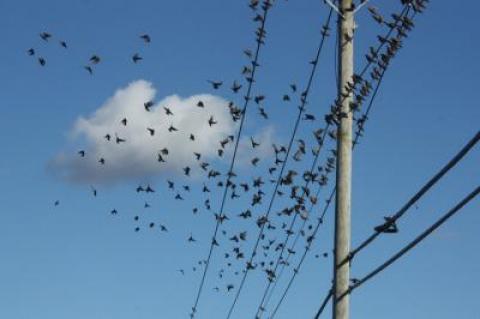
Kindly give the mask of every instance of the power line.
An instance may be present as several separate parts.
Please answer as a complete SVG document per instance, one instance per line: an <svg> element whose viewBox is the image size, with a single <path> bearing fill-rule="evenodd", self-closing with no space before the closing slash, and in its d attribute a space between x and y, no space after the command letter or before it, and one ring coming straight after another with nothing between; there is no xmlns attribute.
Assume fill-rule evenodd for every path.
<svg viewBox="0 0 480 319"><path fill-rule="evenodd" d="M321 139L319 144L319 148L317 151L309 173L313 174L323 146L326 135L328 131L329 125L324 129L323 135ZM323 46L327 33L325 33L329 28L332 15L334 9L330 9L327 20L323 27L323 31L320 45L319 46L317 57ZM272 281L270 279L262 297L260 304L257 309L256 317L261 316L263 309L263 304L268 293ZM301 202L306 194L306 189L309 185L312 179L308 179L305 183L305 189L304 187L300 200ZM287 235L281 249L280 256L282 255L289 237L289 235ZM298 214L295 214L289 228L291 230ZM276 262L274 269L275 274L280 261L280 257ZM310 79L312 78L310 74ZM289 234L288 230L287 234Z"/></svg>
<svg viewBox="0 0 480 319"><path fill-rule="evenodd" d="M233 169L237 153L242 130L246 116L247 109L251 98L251 92L257 68L260 49L263 41L265 26L269 10L271 6L270 0L265 0L263 6L263 16L257 38L257 45L255 55L252 61L252 71L250 80L248 80L248 86L244 104L241 114L240 124L236 139L232 158L228 172L220 208L219 218L216 218L216 223L208 254L199 288L195 300L193 308L192 306L191 318L194 318L198 304L204 285L214 247L216 243L216 238L221 222L228 191L230 184L230 180L233 174Z"/></svg>
<svg viewBox="0 0 480 319"><path fill-rule="evenodd" d="M473 148L474 143L478 142L480 132L478 132L475 137L471 140L469 142L457 155L454 159L458 156L458 155L463 153L463 151L467 151L468 153L467 149L470 150L472 146ZM319 313L318 311L317 316L319 316L323 310L321 312L319 309ZM452 161L449 162L449 163L450 164ZM358 134L357 136L359 136ZM448 167L448 164L447 165Z"/></svg>
<svg viewBox="0 0 480 319"><path fill-rule="evenodd" d="M386 261L362 278L355 282L349 289L339 296L339 299L345 296L361 286L366 282L374 277L380 273L391 265L405 254L416 246L425 239L448 220L461 210L464 206L476 197L480 192L480 186L477 186L474 190L439 219L432 225L423 232L407 245L399 251Z"/></svg>
<svg viewBox="0 0 480 319"><path fill-rule="evenodd" d="M333 294L333 293L332 289L330 289L327 295L324 299L321 305L314 318L315 319L319 319L319 318L321 314L324 310L326 306L331 298Z"/></svg>
<svg viewBox="0 0 480 319"><path fill-rule="evenodd" d="M341 262L341 265L352 260L354 256L373 242L378 236L384 232L384 230L394 225L397 220L399 219L426 193L448 172L459 163L476 144L480 139L480 131L478 131L458 153L437 173L416 193L409 200L399 211L392 216L388 218L388 220L369 237L365 240L356 248L352 250L348 258Z"/></svg>
<svg viewBox="0 0 480 319"><path fill-rule="evenodd" d="M301 227L299 232L298 232L286 258L286 262L283 262L282 267L280 273L276 278L274 285L271 291L266 303L263 304L263 300L265 299L265 292L261 302L260 308L264 308L268 303L279 280L285 268L288 263L288 260L294 250L295 246L298 241L300 235L306 223L307 219L304 219ZM386 69L383 69L379 78L377 82L377 86L375 88L366 111L362 117L367 119L372 106L384 77ZM364 120L356 133L352 148L354 148L357 143L363 129L365 122ZM296 219L296 215L295 215L289 229L291 231L287 231L287 235L284 244L287 242ZM284 247L282 249L277 260L276 266L274 271L276 274L277 267L279 262L282 258ZM389 31L385 37L388 39L396 28L398 24L397 22L394 27ZM401 13L401 17L408 15L409 10L407 5ZM360 76L361 78L368 69L368 67L372 63L368 63L361 72ZM376 55L380 51L384 44L382 42L376 51ZM316 196L318 197L321 187L319 187L318 191ZM267 291L270 286L272 282L268 282ZM313 204L311 208L308 212L308 216L311 211L314 205Z"/></svg>
<svg viewBox="0 0 480 319"><path fill-rule="evenodd" d="M302 265L307 253L310 249L311 244L318 231L319 227L323 222L323 218L330 204L336 189L334 188L331 193L330 197L327 201L323 212L312 235L307 240L307 246L298 265L296 267L287 287L284 291L280 300L277 304L274 311L270 317L270 319L273 319L278 309L282 303ZM472 149L475 144L480 138L480 132L478 132L472 140L470 140L468 144L457 154L454 159L458 158L462 158L468 151ZM449 164L453 162L453 160L449 162Z"/></svg>
<svg viewBox="0 0 480 319"><path fill-rule="evenodd" d="M336 192L336 187L334 187L327 200L320 218L318 219L317 224L308 241L307 239L307 246L292 276L279 301L275 307L270 319L273 319L274 316L283 302L288 292L304 261L309 251L314 238L315 238L321 224L323 224L325 215L329 208L334 196ZM370 110L377 95L378 90L382 82L384 73L382 75L378 82L378 83L370 101L368 110ZM298 232L290 249L290 251L293 251L302 231ZM280 279L283 272L285 268L286 262L282 266L281 272L278 277L272 290L273 295L273 290ZM356 134L352 148L354 149L357 144L358 140L361 135L360 134ZM307 220L305 219L301 227L301 231L305 225ZM317 198L322 188L320 186L317 191ZM309 210L309 215L312 210L316 204L312 204L311 208ZM289 252L286 259L287 263L291 253Z"/></svg>
<svg viewBox="0 0 480 319"><path fill-rule="evenodd" d="M376 268L364 277L358 281L346 292L339 297L340 298L356 289L362 285L367 281L375 276L392 264L406 253L417 245L429 235L439 227L460 210L464 206L470 201L477 196L480 192L480 187L478 187L453 208L443 216L436 222L406 246L382 264ZM325 308L326 304L332 296L332 295L330 290L321 305L314 319L318 319Z"/></svg>
<svg viewBox="0 0 480 319"><path fill-rule="evenodd" d="M293 131L288 145L283 163L279 173L266 214L264 215L264 219L268 221L268 218L271 212L278 188L283 177L283 173L285 169L294 140L300 124L302 114L303 114L307 100L313 81L314 76L318 66L319 58L323 48L326 36L328 35L328 30L323 30L321 39L315 58L312 62L312 68L306 88L301 94L301 101L298 114L295 123ZM261 226L253 250L243 274L239 288L238 288L232 304L227 315L227 319L231 316L244 285L249 271L252 267L253 258L255 257L258 246L266 224L268 222L264 222ZM330 11L329 18L332 16Z"/></svg>
<svg viewBox="0 0 480 319"><path fill-rule="evenodd" d="M307 245L298 265L294 270L294 272L290 280L279 301L275 307L270 317L268 318L273 319L276 314L284 300L294 281L309 251L315 237L315 235L318 231L320 226L323 222L325 216L329 208L336 190L336 188L333 188L331 194L327 200L322 213L318 220L317 224L314 230L312 235L307 238Z"/></svg>

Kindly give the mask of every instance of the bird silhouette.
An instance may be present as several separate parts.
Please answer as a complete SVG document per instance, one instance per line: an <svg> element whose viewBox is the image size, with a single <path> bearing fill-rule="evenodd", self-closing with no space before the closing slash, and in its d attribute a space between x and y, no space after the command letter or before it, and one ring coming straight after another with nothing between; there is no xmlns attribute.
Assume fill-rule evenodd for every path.
<svg viewBox="0 0 480 319"><path fill-rule="evenodd" d="M135 63L137 63L142 60L143 60L143 56L142 58L138 53L135 53L132 57L132 61Z"/></svg>
<svg viewBox="0 0 480 319"><path fill-rule="evenodd" d="M100 63L101 59L98 55L92 55L90 58L90 62L95 65L96 64Z"/></svg>
<svg viewBox="0 0 480 319"><path fill-rule="evenodd" d="M215 81L209 80L208 82L212 85L213 89L217 90L218 89L222 86L223 82L221 81Z"/></svg>
<svg viewBox="0 0 480 319"><path fill-rule="evenodd" d="M208 121L209 126L211 127L216 124L217 124L217 121L215 121L213 116L210 116L209 120Z"/></svg>
<svg viewBox="0 0 480 319"><path fill-rule="evenodd" d="M48 42L48 40L53 36L50 33L46 32L41 32L39 35L41 38L43 40L47 42Z"/></svg>
<svg viewBox="0 0 480 319"><path fill-rule="evenodd" d="M146 43L150 43L151 41L151 37L147 34L143 34L139 36L141 37L140 38Z"/></svg>
<svg viewBox="0 0 480 319"><path fill-rule="evenodd" d="M144 106L145 110L149 112L151 108L154 104L154 102L152 101L148 101L144 103Z"/></svg>
<svg viewBox="0 0 480 319"><path fill-rule="evenodd" d="M242 88L242 85L237 83L235 80L232 85L231 89L234 93L238 93L241 88Z"/></svg>
<svg viewBox="0 0 480 319"><path fill-rule="evenodd" d="M88 66L84 66L84 69L91 75L93 74L93 70L92 67L87 65Z"/></svg>

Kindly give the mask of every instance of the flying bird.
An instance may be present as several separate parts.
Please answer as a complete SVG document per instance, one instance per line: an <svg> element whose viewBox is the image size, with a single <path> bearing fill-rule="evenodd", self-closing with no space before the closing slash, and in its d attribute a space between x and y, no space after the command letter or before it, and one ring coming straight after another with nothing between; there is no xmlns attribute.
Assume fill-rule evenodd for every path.
<svg viewBox="0 0 480 319"><path fill-rule="evenodd" d="M234 93L238 93L238 92L242 87L242 85L237 83L235 80L232 85L231 89Z"/></svg>
<svg viewBox="0 0 480 319"><path fill-rule="evenodd" d="M260 143L256 142L253 138L252 136L250 139L252 147L252 148L256 148L256 147L260 146Z"/></svg>
<svg viewBox="0 0 480 319"><path fill-rule="evenodd" d="M217 90L218 89L220 88L223 83L222 81L215 81L209 80L208 82L212 85L213 89Z"/></svg>
<svg viewBox="0 0 480 319"><path fill-rule="evenodd" d="M151 41L151 37L147 34L143 34L139 36L141 37L140 38L146 43L150 43Z"/></svg>
<svg viewBox="0 0 480 319"><path fill-rule="evenodd" d="M148 101L144 103L144 106L145 110L149 112L151 107L154 105L153 101Z"/></svg>
<svg viewBox="0 0 480 319"><path fill-rule="evenodd" d="M94 55L90 58L90 62L93 64L98 64L101 60L101 59L98 55Z"/></svg>
<svg viewBox="0 0 480 319"><path fill-rule="evenodd" d="M137 63L142 60L144 59L137 53L135 53L132 57L132 61L135 63Z"/></svg>
<svg viewBox="0 0 480 319"><path fill-rule="evenodd" d="M303 120L312 121L316 120L315 119L315 116L311 114L304 114L304 116Z"/></svg>
<svg viewBox="0 0 480 319"><path fill-rule="evenodd" d="M42 32L41 31L40 36L44 41L48 41L49 39L50 37L51 39L51 34L47 32Z"/></svg>
<svg viewBox="0 0 480 319"><path fill-rule="evenodd" d="M211 127L216 124L217 124L217 121L215 121L213 116L211 116L208 121L209 126Z"/></svg>
<svg viewBox="0 0 480 319"><path fill-rule="evenodd" d="M118 144L126 142L127 141L123 138L118 137L118 135L115 135L115 140L116 144Z"/></svg>

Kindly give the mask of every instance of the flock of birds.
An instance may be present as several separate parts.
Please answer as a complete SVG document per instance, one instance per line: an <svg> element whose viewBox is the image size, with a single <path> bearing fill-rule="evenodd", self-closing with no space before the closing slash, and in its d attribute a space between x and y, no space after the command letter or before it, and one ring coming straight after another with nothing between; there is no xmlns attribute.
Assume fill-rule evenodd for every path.
<svg viewBox="0 0 480 319"><path fill-rule="evenodd" d="M319 191L328 185L330 176L335 171L336 157L336 127L344 113L340 111L343 98L354 96L350 106L356 125L356 137L362 136L368 115L361 112L361 106L368 98L381 79L391 60L402 46L403 40L414 27L414 22L405 14L393 14L388 18L384 17L377 8L372 6L368 9L374 21L389 30L389 36L378 36L378 46L370 48L365 57L366 65L372 68L370 73L355 74L343 89L341 94L331 106L329 112L321 118L313 114L303 112L302 123L311 123L315 128L303 138L297 138L290 153L288 145L279 143L271 145L273 157L270 162L261 163L260 156L251 157L252 174L236 174L234 170L225 170L220 162L228 146L233 147L239 137L228 135L219 140L216 152L219 161L207 161L201 152L191 152L195 165L183 167L179 181L167 179L165 186L175 201L188 201L188 194L195 191L199 193L202 201L192 206L192 214L198 214L202 211L210 212L215 221L223 226L219 237L211 238L213 246L222 248L223 261L216 271L219 280L242 274L248 269L261 269L269 281L276 281L276 267L279 263L285 267L291 266L288 258L296 253L294 246L288 247L282 237L294 235L304 238L309 245L316 233L315 222L310 217L311 210L319 201ZM242 81L236 80L228 86L219 80L209 80L212 89L216 91L226 88L236 97L250 84L255 82L255 68L260 66L257 61L258 52L247 48L244 53L249 63L241 68ZM249 5L254 12L253 22L260 24L255 32L255 39L259 46L265 43L264 14L259 13L259 6L265 12L272 4L271 0L259 1L251 0ZM266 105L268 101L265 94L247 95L240 98L247 103L254 103L260 120L270 120ZM246 252L257 238L249 235L247 224L266 229L261 236L254 262L245 262L248 256ZM145 127L145 134L152 136L156 134L176 134L180 131L187 132L186 144L196 142L197 136L188 132L189 128L170 125L166 132L159 133L156 127ZM287 104L296 99L306 104L307 92L299 90L294 82L278 98ZM214 186L221 190L228 188L228 200L237 202L230 204L229 213L218 213L218 194L214 195ZM285 206L275 209L275 217L266 218L264 198L269 196L276 188L276 198ZM321 150L331 144L325 155L324 162L310 169L300 170L301 164L310 158L318 157ZM240 121L247 113L232 100L226 106L233 122ZM417 13L422 12L428 0L401 0L401 4L410 6ZM114 132L104 132L105 143L125 144L129 141ZM163 148L155 156L160 166L168 161L174 150ZM156 194L156 187L146 184L135 187L136 194ZM84 69L93 74L93 67L102 61L98 55L93 55ZM146 224L147 228L168 232L169 226L151 221ZM301 228L292 229L289 220L297 214L304 222ZM229 281L222 287L215 285L213 290L230 292L235 289L235 284ZM251 136L249 146L252 152L257 151L263 142ZM288 152L293 166L278 179L278 175L287 160ZM194 273L206 265L205 258L193 262L191 269ZM218 124L215 114L211 114L204 126L211 128ZM147 113L155 105L155 101L145 101L140 107ZM139 224L141 217L137 214L133 218L135 233L143 229ZM209 105L199 99L195 106L209 113ZM165 116L175 118L175 110L163 105ZM354 30L341 35L341 41L352 41ZM189 244L195 244L198 240L191 232L184 241ZM53 36L43 31L39 36L48 43ZM328 258L330 253L323 251L315 253L316 258ZM99 165L108 165L110 160L100 156L97 160ZM86 159L89 155L88 150L78 150L78 156ZM326 24L321 31L323 36L330 36L330 28ZM120 121L119 126L128 126L131 120L125 117ZM201 173L201 180L191 178L194 169ZM141 61L142 57L136 53L132 57L133 64ZM145 34L139 37L147 44L152 40ZM47 63L43 57L38 57L38 62L43 66ZM187 268L180 268L179 273L184 275L188 272ZM27 53L33 56L37 53L32 47ZM313 67L319 62L318 58L309 62ZM66 42L60 41L61 47L68 48ZM97 197L97 190L92 187L92 194ZM109 212L118 216L117 208ZM288 253L288 257L280 255L284 250ZM149 208L150 204L146 201L143 208ZM278 189L273 186L280 180ZM247 228L238 229L237 224ZM392 232L398 230L384 229ZM353 146L358 143L357 137Z"/></svg>
<svg viewBox="0 0 480 319"><path fill-rule="evenodd" d="M93 75L95 66L99 64L103 60L98 54L92 54L85 65L82 67L91 75ZM38 49L32 47L27 50L27 54L32 57L37 57L37 61L42 67L46 66L47 62L46 57L38 55ZM53 35L48 32L44 31L39 33L39 37L43 40L44 43L49 43L53 41ZM144 59L138 52L133 53L131 56L131 61L136 64ZM150 35L146 34L142 34L138 37L146 44L148 44L152 41ZM61 48L65 49L69 48L66 41L61 39L57 41Z"/></svg>

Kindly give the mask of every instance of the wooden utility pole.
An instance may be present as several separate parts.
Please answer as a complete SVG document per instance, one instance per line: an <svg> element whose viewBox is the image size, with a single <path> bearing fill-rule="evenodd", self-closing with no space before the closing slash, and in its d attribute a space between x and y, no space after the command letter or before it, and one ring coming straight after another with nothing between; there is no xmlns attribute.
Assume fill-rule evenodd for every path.
<svg viewBox="0 0 480 319"><path fill-rule="evenodd" d="M338 266L349 255L350 249L351 217L352 138L352 113L350 109L350 103L353 99L353 93L346 90L347 82L352 82L353 71L353 39L355 26L353 0L339 0L338 32L339 38L338 44L339 64L338 100L340 103L340 121L337 131L337 157L336 180L336 193L334 253L333 313L333 319L349 319L349 294L340 299L337 298L349 289L350 274L349 263Z"/></svg>

